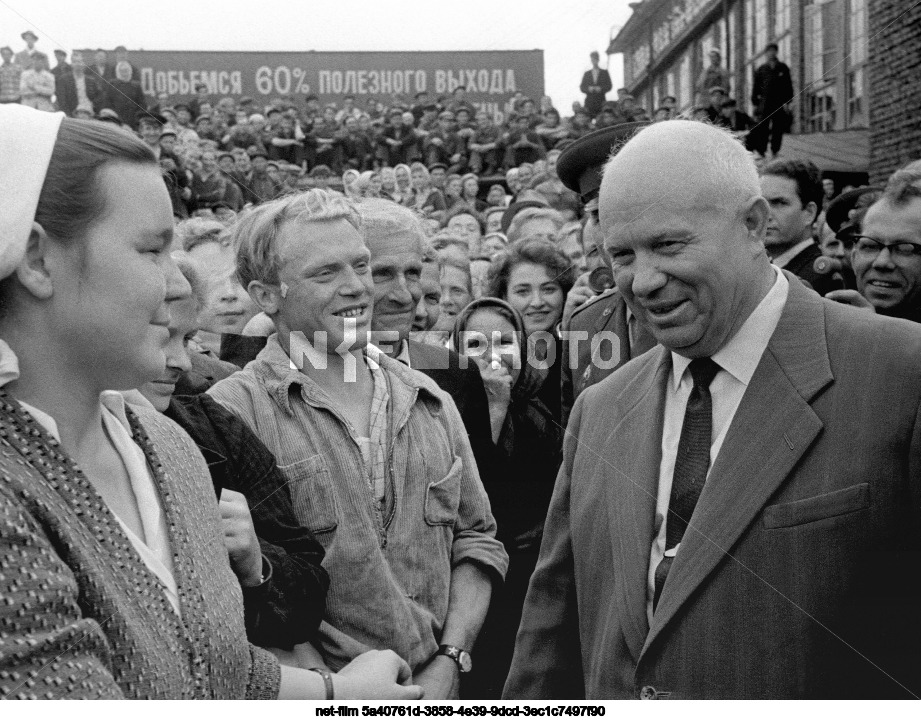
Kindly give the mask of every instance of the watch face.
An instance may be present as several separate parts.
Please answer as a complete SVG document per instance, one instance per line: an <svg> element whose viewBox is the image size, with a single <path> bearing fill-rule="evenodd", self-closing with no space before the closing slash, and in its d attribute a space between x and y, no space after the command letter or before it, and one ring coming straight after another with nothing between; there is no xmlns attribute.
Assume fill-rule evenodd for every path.
<svg viewBox="0 0 921 721"><path fill-rule="evenodd" d="M472 659L470 654L466 651L461 651L458 656L458 661L461 672L465 673L469 673L472 669Z"/></svg>

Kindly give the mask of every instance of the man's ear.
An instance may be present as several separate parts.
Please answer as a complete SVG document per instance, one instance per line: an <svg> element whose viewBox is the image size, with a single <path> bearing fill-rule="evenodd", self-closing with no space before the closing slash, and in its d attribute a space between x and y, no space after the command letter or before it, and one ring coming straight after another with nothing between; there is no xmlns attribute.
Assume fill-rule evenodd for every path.
<svg viewBox="0 0 921 721"><path fill-rule="evenodd" d="M749 203L745 211L743 220L749 235L752 239L762 243L765 235L767 225L770 218L770 207L765 198L756 195Z"/></svg>
<svg viewBox="0 0 921 721"><path fill-rule="evenodd" d="M40 224L33 222L24 257L16 268L16 275L21 284L34 296L44 301L53 295L53 285L46 257L51 245L48 235Z"/></svg>
<svg viewBox="0 0 921 721"><path fill-rule="evenodd" d="M818 216L818 205L813 201L811 201L804 206L804 211L810 219L810 226L815 223Z"/></svg>
<svg viewBox="0 0 921 721"><path fill-rule="evenodd" d="M267 316L273 316L278 312L281 296L280 289L278 286L266 284L260 281L254 280L248 284L247 291L254 302Z"/></svg>

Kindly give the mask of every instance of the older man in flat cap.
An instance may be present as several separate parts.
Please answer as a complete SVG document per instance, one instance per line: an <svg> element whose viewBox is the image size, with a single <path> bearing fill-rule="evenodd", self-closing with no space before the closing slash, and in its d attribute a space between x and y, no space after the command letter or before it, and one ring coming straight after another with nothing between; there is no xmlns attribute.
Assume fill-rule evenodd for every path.
<svg viewBox="0 0 921 721"><path fill-rule="evenodd" d="M611 126L582 137L564 150L557 163L557 173L566 187L580 194L587 217L582 232L582 246L590 265L589 272L580 277L568 296L563 318L564 341L561 396L564 423L576 398L588 387L602 380L628 361L653 347L656 341L637 321L614 286L608 260L604 254L598 219L598 195L603 167L611 155L636 132L649 123L637 122ZM609 285L607 289L602 288L606 281Z"/></svg>

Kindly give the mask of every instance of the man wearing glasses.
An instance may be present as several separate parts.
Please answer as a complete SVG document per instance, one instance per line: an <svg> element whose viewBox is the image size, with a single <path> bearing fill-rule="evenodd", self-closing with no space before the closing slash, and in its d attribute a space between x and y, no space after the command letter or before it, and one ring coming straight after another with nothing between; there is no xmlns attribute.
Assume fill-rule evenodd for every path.
<svg viewBox="0 0 921 721"><path fill-rule="evenodd" d="M921 171L899 170L891 176L882 196L868 211L863 221L861 233L855 238L851 258L859 293L872 304L877 313L921 323Z"/></svg>

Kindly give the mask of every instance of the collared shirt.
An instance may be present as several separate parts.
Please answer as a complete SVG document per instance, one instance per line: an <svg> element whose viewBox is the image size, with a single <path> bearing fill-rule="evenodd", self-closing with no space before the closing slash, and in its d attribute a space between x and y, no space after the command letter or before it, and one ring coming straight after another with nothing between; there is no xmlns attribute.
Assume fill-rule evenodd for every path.
<svg viewBox="0 0 921 721"><path fill-rule="evenodd" d="M402 342L400 351L398 355L396 356L396 360L411 368L411 360L410 358L408 342L404 339Z"/></svg>
<svg viewBox="0 0 921 721"><path fill-rule="evenodd" d="M100 396L101 415L104 426L112 445L124 464L131 488L126 496L135 500L136 508L142 524L143 539L112 511L119 524L147 567L162 582L165 593L176 614L181 616L177 584L174 576L173 557L163 505L144 453L134 441L132 429L125 410L125 400L119 392L105 391ZM18 357L4 341L0 340L0 388L19 377ZM53 437L60 443L60 436L56 420L45 412L19 400L20 405Z"/></svg>
<svg viewBox="0 0 921 721"><path fill-rule="evenodd" d="M813 242L812 238L808 238L801 241L792 247L788 249L776 257L772 259L772 263L779 268L783 268L795 257L801 252L810 246Z"/></svg>
<svg viewBox="0 0 921 721"><path fill-rule="evenodd" d="M319 633L324 658L334 670L369 648L391 648L415 668L428 660L437 649L447 614L452 568L471 561L504 578L508 556L495 537L496 528L461 418L451 399L431 379L381 354L377 359L390 391L385 451L385 500L382 510L369 490L365 462L341 413L313 378L291 367L291 361L273 334L257 358L241 371L215 384L207 393L247 423L275 455L279 467L288 478L297 520L314 533L326 550L324 565L330 576L326 616Z"/></svg>
<svg viewBox="0 0 921 721"><path fill-rule="evenodd" d="M775 267L777 278L769 291L732 339L711 357L721 367L710 386L713 416L710 455L710 469L714 465L734 416L780 318L787 299L789 284L785 276ZM652 603L654 594L656 568L665 555L666 517L668 509L678 446L688 399L693 387L693 381L688 370L691 360L672 352L672 373L666 384L661 457L655 519L656 535L652 544L647 580L647 615L651 626L653 617ZM673 551L678 554L679 544Z"/></svg>
<svg viewBox="0 0 921 721"><path fill-rule="evenodd" d="M86 87L86 77L84 73L73 73L77 96L78 106L83 105L87 105L92 109L93 105L87 94Z"/></svg>

